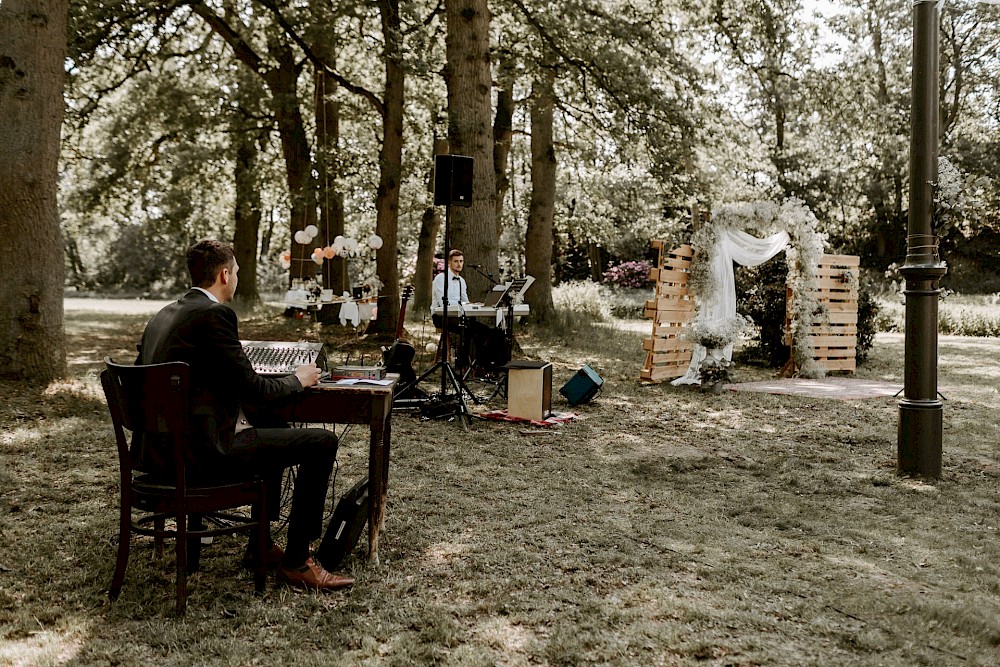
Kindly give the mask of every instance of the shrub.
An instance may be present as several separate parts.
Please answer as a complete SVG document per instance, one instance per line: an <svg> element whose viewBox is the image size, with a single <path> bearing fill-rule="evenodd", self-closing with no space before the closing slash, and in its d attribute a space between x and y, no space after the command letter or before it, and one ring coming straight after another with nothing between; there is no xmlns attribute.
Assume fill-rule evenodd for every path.
<svg viewBox="0 0 1000 667"><path fill-rule="evenodd" d="M603 319L610 313L613 300L610 290L597 283L589 281L569 281L553 287L552 295L554 304L557 309L589 315L597 319Z"/></svg>
<svg viewBox="0 0 1000 667"><path fill-rule="evenodd" d="M759 328L758 335L743 349L743 360L763 363L772 367L779 367L788 360L790 353L784 342L786 307L786 290L787 266L784 261L773 259L757 267L740 267L736 273L736 284L738 312L751 318ZM859 295L857 350L857 361L862 364L873 345L881 308L876 297L876 290L869 280L860 280Z"/></svg>
<svg viewBox="0 0 1000 667"><path fill-rule="evenodd" d="M604 281L614 286L622 288L639 289L649 287L651 283L648 276L652 265L644 260L639 261L628 261L609 268L604 274Z"/></svg>

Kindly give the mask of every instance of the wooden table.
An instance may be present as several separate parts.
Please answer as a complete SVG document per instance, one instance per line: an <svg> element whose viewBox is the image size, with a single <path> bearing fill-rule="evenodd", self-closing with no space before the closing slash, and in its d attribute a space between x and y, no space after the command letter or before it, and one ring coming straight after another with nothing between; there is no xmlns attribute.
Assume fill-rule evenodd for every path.
<svg viewBox="0 0 1000 667"><path fill-rule="evenodd" d="M370 430L369 449L369 560L378 563L378 535L383 524L387 490L390 454L391 420L394 387L399 378L397 374L388 374L385 379L393 379L392 385L383 386L366 384L340 385L333 383L322 383L297 394L281 408L281 414L287 421L321 424L367 424Z"/></svg>

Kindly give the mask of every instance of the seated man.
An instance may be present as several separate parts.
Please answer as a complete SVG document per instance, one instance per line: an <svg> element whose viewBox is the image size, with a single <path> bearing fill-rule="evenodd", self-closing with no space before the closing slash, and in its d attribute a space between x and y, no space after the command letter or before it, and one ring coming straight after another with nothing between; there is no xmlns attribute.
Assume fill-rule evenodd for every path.
<svg viewBox="0 0 1000 667"><path fill-rule="evenodd" d="M254 370L239 341L237 314L227 305L236 293L238 266L231 246L205 239L188 249L187 262L193 286L181 299L163 308L148 323L138 347L137 365L181 361L190 365L190 388L192 449L188 454L192 476L204 481L224 480L227 474L251 472L261 474L267 480L269 520L277 518L283 469L299 465L288 524L288 537L285 551L273 544L268 555L269 564L277 565L279 578L294 586L317 589L335 589L352 585L353 579L328 573L310 557L310 542L321 536L325 499L339 442L333 433L323 429L257 428L249 423L242 410L293 394L317 383L321 372L314 363L298 367L294 375L277 378L260 377ZM132 455L137 468L149 472L169 470L170 453L162 450L156 440L137 433L133 436Z"/></svg>
<svg viewBox="0 0 1000 667"><path fill-rule="evenodd" d="M458 318L462 312L461 306L470 303L465 279L460 274L464 267L464 253L460 250L454 249L449 252L447 269L433 278L432 286L432 313L442 310L444 302L445 280L448 280L448 295L449 331L458 331ZM461 334L461 342L455 364L461 368L467 368L473 360L470 356L470 350L483 347L482 342L489 338L490 328L474 318L463 318L465 329ZM436 328L443 328L443 315L433 314L432 319Z"/></svg>

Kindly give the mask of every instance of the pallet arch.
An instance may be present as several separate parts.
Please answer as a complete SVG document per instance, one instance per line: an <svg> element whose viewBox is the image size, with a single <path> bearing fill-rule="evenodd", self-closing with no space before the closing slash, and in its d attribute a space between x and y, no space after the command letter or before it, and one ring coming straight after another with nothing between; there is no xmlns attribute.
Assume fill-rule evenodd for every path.
<svg viewBox="0 0 1000 667"><path fill-rule="evenodd" d="M857 336L857 257L822 254L824 236L816 230L817 220L801 201L790 199L780 205L770 202L741 203L722 205L713 210L712 222L697 228L690 245L671 249L662 239L650 242L659 254L657 264L650 272L650 278L656 282L654 299L646 303L645 315L653 320L652 335L642 342L647 357L639 378L653 383L684 375L683 383L698 382L697 363L706 352L683 337L683 333L696 317L705 318L704 302L695 303L697 294L707 294L710 300L709 321L715 321L720 308L730 316L736 313L731 296L720 298L731 286L731 264L726 274L720 273L731 248L758 241L744 232L781 232L768 238L767 243L784 243L785 258L789 268L786 308L786 339L791 346L791 358L785 370L807 377L820 377L830 370L854 370ZM749 255L738 262L758 262L780 251L781 246L773 245L766 256ZM716 269L712 269L713 258L717 256ZM723 239L731 239L728 246L722 245Z"/></svg>

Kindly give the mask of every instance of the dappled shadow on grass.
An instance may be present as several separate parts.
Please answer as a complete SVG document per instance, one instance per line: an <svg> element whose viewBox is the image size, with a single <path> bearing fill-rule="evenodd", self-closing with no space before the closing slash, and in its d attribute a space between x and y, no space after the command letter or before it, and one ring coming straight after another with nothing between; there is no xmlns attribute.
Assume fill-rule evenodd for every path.
<svg viewBox="0 0 1000 667"><path fill-rule="evenodd" d="M207 549L185 620L173 619L173 558L150 562L150 543L137 540L122 598L112 606L105 601L117 532L116 466L108 421L91 373L47 399L42 389L26 395L19 413L0 407L0 532L0 638L19 642L38 637L39 625L80 664L535 664L840 664L845 665L990 664L1000 640L997 454L996 397L961 382L946 406L945 474L935 485L895 476L896 403L889 399L839 402L755 394L707 395L685 388L637 383L642 346L581 326L559 335L528 327L521 339L526 356L557 361L556 384L579 363L592 363L607 380L596 400L571 409L554 391L554 409L577 411L579 418L552 430L476 420L466 432L456 423L422 421L411 413L395 415L388 505L379 565L368 565L360 547L344 566L358 581L350 591L330 595L297 593L270 583L264 598L254 598L249 575L237 569L243 538L221 539ZM247 338L327 339L338 348L369 344L351 332L280 320L247 321L241 332ZM341 492L364 468L366 433L354 428L341 445ZM901 348L887 344L860 377L901 374ZM952 351L942 344L943 370Z"/></svg>

